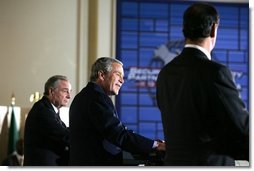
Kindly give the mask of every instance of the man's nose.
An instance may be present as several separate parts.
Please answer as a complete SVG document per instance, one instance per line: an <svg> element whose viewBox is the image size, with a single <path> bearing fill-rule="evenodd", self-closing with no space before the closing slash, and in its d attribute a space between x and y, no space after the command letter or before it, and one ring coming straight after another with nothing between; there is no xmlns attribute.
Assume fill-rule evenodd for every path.
<svg viewBox="0 0 254 171"><path fill-rule="evenodd" d="M124 82L124 78L122 76L120 79L120 83L123 84Z"/></svg>

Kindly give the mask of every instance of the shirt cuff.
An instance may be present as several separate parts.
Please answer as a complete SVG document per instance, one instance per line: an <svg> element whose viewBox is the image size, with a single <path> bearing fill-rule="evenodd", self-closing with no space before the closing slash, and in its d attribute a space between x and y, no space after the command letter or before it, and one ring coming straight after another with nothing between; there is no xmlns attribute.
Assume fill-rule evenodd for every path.
<svg viewBox="0 0 254 171"><path fill-rule="evenodd" d="M153 147L153 149L158 147L158 142L156 141L154 141L153 145L152 149Z"/></svg>

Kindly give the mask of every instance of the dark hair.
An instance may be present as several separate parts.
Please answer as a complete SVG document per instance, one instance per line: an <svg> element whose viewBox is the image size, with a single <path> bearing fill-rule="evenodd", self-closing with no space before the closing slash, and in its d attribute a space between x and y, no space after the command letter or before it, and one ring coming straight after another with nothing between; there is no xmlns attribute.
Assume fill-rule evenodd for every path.
<svg viewBox="0 0 254 171"><path fill-rule="evenodd" d="M98 71L102 71L107 73L111 71L112 69L112 63L118 63L122 65L124 64L120 61L114 58L108 57L100 57L102 58L98 58L92 66L90 78L90 81L96 81L98 77Z"/></svg>
<svg viewBox="0 0 254 171"><path fill-rule="evenodd" d="M196 40L200 38L204 38L209 37L211 33L212 25L215 23L219 24L219 15L215 8L212 6L208 4L204 3L196 3L187 8L188 9L184 12L183 21L183 33L186 39L187 38L188 38L192 40Z"/></svg>
<svg viewBox="0 0 254 171"><path fill-rule="evenodd" d="M61 80L68 81L68 78L66 76L60 75L55 75L51 77L50 77L45 84L44 89L44 95L49 95L49 89L52 88L56 88L58 85L58 81Z"/></svg>

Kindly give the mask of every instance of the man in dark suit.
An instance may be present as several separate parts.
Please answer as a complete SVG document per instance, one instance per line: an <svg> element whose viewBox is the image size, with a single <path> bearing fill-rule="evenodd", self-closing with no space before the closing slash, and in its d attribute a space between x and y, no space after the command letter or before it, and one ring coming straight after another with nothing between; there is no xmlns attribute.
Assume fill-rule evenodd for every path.
<svg viewBox="0 0 254 171"><path fill-rule="evenodd" d="M107 165L118 166L123 165L123 155L122 150L137 154L146 155L155 150L165 150L165 143L152 140L135 133L124 126L122 122L119 120L117 112L110 96L117 95L124 81L123 63L113 58L105 57L100 58L93 64L91 72L90 81L85 88L82 89L75 97L70 107L69 115L70 133L71 140L70 143L70 165L79 166L109 166Z"/></svg>
<svg viewBox="0 0 254 171"><path fill-rule="evenodd" d="M51 166L68 165L69 149L69 130L66 126L61 120L59 115L59 111L62 106L66 106L69 101L71 97L70 93L71 89L71 85L66 76L56 75L48 79L45 85L44 96L39 101L35 103L30 111L27 116L25 124L24 141L24 166Z"/></svg>
<svg viewBox="0 0 254 171"><path fill-rule="evenodd" d="M243 101L239 98L239 94L232 78L231 72L225 66L211 60L210 54L215 45L219 23L219 16L215 8L207 4L201 3L197 3L190 6L185 12L183 18L183 33L185 37L185 46L180 55L176 57L164 67L163 67L158 76L157 83L157 100L158 106L161 112L164 132L166 145L165 165L182 166L196 166L215 165L220 166L224 165L235 166L235 160L248 160L249 156L249 114L244 106Z"/></svg>

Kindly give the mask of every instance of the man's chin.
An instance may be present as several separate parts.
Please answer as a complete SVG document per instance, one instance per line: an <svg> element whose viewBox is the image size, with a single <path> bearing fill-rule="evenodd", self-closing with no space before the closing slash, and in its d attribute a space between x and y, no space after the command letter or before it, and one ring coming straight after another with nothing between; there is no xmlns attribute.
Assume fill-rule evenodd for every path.
<svg viewBox="0 0 254 171"><path fill-rule="evenodd" d="M66 107L68 103L65 103L60 106L62 107Z"/></svg>
<svg viewBox="0 0 254 171"><path fill-rule="evenodd" d="M119 93L119 91L115 92L114 91L114 95L118 95Z"/></svg>

